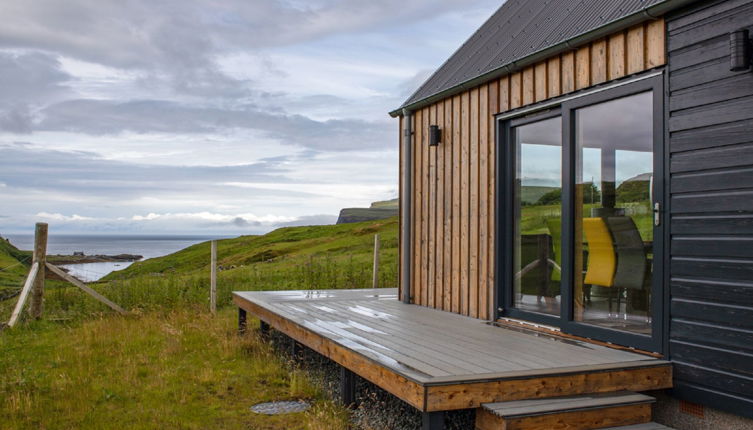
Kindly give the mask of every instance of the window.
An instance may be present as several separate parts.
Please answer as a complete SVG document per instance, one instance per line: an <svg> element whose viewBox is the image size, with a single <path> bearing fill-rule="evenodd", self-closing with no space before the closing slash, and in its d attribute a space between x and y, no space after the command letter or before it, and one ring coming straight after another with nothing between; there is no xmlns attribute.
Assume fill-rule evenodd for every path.
<svg viewBox="0 0 753 430"><path fill-rule="evenodd" d="M560 116L514 127L511 132L515 143L514 215L513 276L515 308L552 315L560 315L560 289L561 269L557 261L561 241L560 226L562 215L562 166L561 159L562 147L561 140L562 132Z"/></svg>
<svg viewBox="0 0 753 430"><path fill-rule="evenodd" d="M662 267L658 262L663 254L662 227L658 210L663 202L663 133L662 76L657 74L546 106L549 110L500 120L500 145L498 162L501 167L500 200L500 304L504 315L559 326L567 332L649 350L660 350L660 294Z"/></svg>

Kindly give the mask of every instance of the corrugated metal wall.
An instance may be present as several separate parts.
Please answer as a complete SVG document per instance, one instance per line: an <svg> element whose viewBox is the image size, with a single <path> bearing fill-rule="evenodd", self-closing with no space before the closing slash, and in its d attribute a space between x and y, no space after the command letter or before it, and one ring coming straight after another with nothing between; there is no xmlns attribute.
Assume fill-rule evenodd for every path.
<svg viewBox="0 0 753 430"><path fill-rule="evenodd" d="M665 29L663 20L655 20L532 66L506 77L480 86L417 111L414 115L413 165L412 238L412 282L410 288L413 303L486 319L493 316L495 252L494 248L495 156L494 114L544 100L665 64ZM428 125L439 125L442 130L442 141L438 147L428 147Z"/></svg>

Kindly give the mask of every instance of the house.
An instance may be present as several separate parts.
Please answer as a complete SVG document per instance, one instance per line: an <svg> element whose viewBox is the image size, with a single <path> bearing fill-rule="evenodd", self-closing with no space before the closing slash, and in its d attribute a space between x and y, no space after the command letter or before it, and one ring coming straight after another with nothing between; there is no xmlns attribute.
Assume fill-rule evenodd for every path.
<svg viewBox="0 0 753 430"><path fill-rule="evenodd" d="M235 295L244 319L247 311L341 364L345 382L353 372L377 384L424 412L424 428L442 428L441 411L477 407L476 426L486 430L514 422L522 428L547 428L543 420L555 418L575 428L601 428L650 421L643 398L631 398L629 415L641 421L609 420L575 426L578 419L604 419L605 413L589 416L599 398L573 398L570 410L556 410L557 396L671 389L659 412L671 422L678 406L695 414L694 429L713 426L753 425L753 340L753 78L749 30L753 25L753 0L633 0L597 1L509 0L391 116L399 118L401 197L400 283L394 304L378 291ZM350 330L348 312L364 324L373 322L384 338Z"/></svg>

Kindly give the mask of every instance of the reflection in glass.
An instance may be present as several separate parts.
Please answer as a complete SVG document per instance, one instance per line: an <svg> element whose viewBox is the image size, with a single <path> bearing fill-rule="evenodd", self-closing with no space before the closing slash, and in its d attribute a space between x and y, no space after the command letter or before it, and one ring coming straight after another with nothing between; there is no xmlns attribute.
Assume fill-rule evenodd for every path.
<svg viewBox="0 0 753 430"><path fill-rule="evenodd" d="M652 265L653 220L651 206L651 190L653 179L652 93L648 92L575 110L576 132L575 188L574 311L575 320L610 328L639 333L650 334L650 292Z"/></svg>
<svg viewBox="0 0 753 430"><path fill-rule="evenodd" d="M557 117L513 128L515 161L514 204L513 282L515 307L523 310L554 315L560 315L561 251L561 151L561 118Z"/></svg>

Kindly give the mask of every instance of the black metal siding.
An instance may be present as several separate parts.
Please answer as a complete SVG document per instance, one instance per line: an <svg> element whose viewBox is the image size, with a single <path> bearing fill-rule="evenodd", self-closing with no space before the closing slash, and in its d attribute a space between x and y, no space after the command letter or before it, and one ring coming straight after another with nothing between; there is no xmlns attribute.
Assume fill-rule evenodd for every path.
<svg viewBox="0 0 753 430"><path fill-rule="evenodd" d="M493 16L481 27L405 102L404 107L456 86L542 50L566 41L660 3L666 0L507 0Z"/></svg>
<svg viewBox="0 0 753 430"><path fill-rule="evenodd" d="M675 392L677 396L753 418L753 72L729 72L729 32L745 27L753 28L753 0L700 1L693 7L667 17L669 86L668 93L669 115L668 121L671 179L670 321L669 344L670 357L675 364Z"/></svg>

